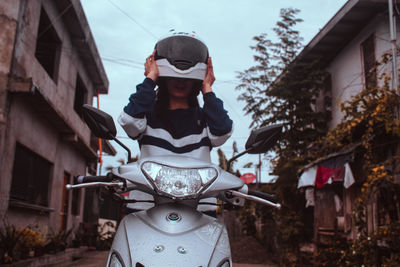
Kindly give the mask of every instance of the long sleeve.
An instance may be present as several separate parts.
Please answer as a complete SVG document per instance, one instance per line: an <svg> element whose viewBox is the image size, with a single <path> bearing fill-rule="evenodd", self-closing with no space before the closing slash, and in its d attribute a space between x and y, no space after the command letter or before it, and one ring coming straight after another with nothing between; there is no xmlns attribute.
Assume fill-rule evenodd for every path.
<svg viewBox="0 0 400 267"><path fill-rule="evenodd" d="M130 96L128 105L124 107L123 111L120 115L118 119L119 123L128 135L132 138L138 138L142 132L143 133L146 128L147 122L145 114L153 111L155 102L156 93L154 89L156 85L152 79L146 78L141 84L137 85L137 92Z"/></svg>
<svg viewBox="0 0 400 267"><path fill-rule="evenodd" d="M212 92L203 95L204 102L203 111L205 115L207 126L208 135L212 145L215 146L220 146L231 136L233 127L233 122L229 117L227 111L223 107L223 102Z"/></svg>

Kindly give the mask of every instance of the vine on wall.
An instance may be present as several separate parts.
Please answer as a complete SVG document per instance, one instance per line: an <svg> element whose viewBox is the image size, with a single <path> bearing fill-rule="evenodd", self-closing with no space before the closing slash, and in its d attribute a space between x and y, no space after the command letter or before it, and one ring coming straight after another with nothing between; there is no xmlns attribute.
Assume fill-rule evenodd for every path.
<svg viewBox="0 0 400 267"><path fill-rule="evenodd" d="M396 166L399 162L398 149L400 138L400 121L396 114L400 105L400 98L396 91L389 88L389 77L385 73L381 78L381 86L365 89L341 105L341 109L344 115L342 122L325 136L314 143L309 157L316 159L320 158L327 154L351 147L357 147L356 152L358 156L362 158L362 168L365 178L361 180L362 186L353 206L353 222L357 232L357 238L353 240L339 240L327 248L323 248L318 252L317 259L318 265L325 266L400 266L400 227L399 216L400 186L395 181ZM377 228L371 230L368 226L366 210L373 201L379 201L386 216Z"/></svg>

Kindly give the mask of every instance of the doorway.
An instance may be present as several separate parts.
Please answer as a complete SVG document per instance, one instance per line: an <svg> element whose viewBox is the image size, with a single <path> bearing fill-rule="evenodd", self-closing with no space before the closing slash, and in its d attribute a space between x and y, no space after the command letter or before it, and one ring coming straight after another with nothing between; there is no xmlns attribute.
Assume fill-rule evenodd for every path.
<svg viewBox="0 0 400 267"><path fill-rule="evenodd" d="M60 230L62 230L66 231L68 219L69 199L69 193L66 188L66 185L70 183L70 181L71 175L66 172L64 172L63 184L62 191L62 200L60 212Z"/></svg>

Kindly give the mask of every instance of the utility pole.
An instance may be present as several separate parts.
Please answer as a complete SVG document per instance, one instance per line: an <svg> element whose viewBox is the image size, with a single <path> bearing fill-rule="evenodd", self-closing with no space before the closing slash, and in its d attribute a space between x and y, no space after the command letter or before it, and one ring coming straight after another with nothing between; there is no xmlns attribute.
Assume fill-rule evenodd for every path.
<svg viewBox="0 0 400 267"><path fill-rule="evenodd" d="M393 0L388 0L389 17L390 37L392 52L392 89L396 90L397 94L400 95L400 91L398 85L398 81L397 60L397 40L396 33L397 35L396 22L396 18L393 13ZM395 110L395 114L398 119L400 118L400 107L398 106ZM395 181L399 180L399 176L398 172L396 176L395 174ZM398 144L397 150L399 153L400 147ZM397 170L395 171L398 171L398 167Z"/></svg>
<svg viewBox="0 0 400 267"><path fill-rule="evenodd" d="M397 40L396 33L397 35L396 22L396 18L393 13L393 0L388 0L389 16L390 33L390 37L392 52L392 89L396 90L398 94L400 94L398 86L397 62Z"/></svg>
<svg viewBox="0 0 400 267"><path fill-rule="evenodd" d="M259 160L258 164L256 168L256 188L258 191L259 185L261 182L261 164L262 166L261 158L261 154L259 154Z"/></svg>

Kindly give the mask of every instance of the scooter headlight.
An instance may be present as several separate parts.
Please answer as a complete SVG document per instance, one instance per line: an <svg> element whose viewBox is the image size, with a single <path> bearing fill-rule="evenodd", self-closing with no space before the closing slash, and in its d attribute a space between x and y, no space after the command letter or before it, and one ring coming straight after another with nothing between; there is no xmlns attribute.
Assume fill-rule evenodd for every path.
<svg viewBox="0 0 400 267"><path fill-rule="evenodd" d="M142 170L146 176L156 187L160 191L173 197L182 198L195 197L199 192L207 187L217 176L217 170L213 168L179 168L163 165L153 162L145 162L142 166Z"/></svg>

